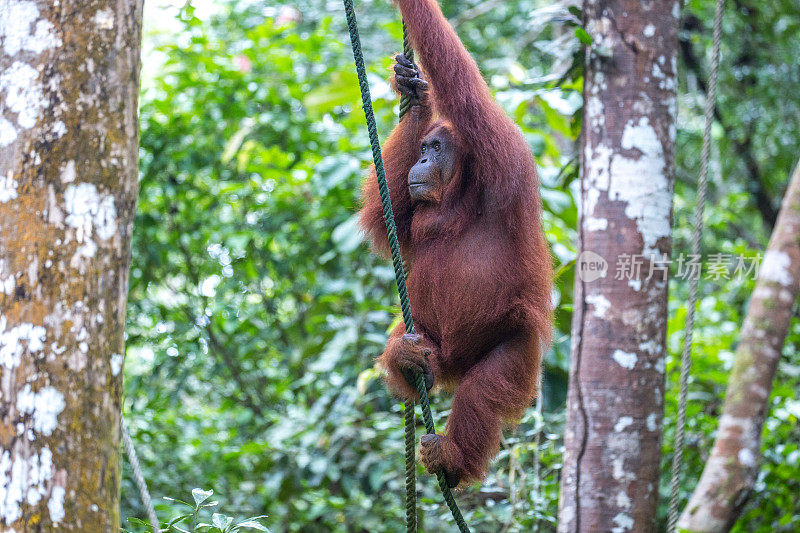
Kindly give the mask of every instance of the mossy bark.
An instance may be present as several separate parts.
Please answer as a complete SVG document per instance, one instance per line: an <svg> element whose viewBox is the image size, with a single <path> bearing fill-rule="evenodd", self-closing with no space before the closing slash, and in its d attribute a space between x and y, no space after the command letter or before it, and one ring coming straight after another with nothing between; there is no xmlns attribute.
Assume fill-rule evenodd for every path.
<svg viewBox="0 0 800 533"><path fill-rule="evenodd" d="M800 285L800 161L798 163L783 200L782 206L761 266L756 286L749 304L729 381L715 442L699 482L678 523L679 529L700 532L721 532L730 530L737 519L755 482L758 471L762 431L773 381L792 316L793 307Z"/></svg>
<svg viewBox="0 0 800 533"><path fill-rule="evenodd" d="M141 13L141 1L126 0L7 0L0 5L0 17L12 23L0 25L0 178L0 528L4 531L55 531L110 532L119 530L120 430L123 342L131 234L137 191L137 106Z"/></svg>

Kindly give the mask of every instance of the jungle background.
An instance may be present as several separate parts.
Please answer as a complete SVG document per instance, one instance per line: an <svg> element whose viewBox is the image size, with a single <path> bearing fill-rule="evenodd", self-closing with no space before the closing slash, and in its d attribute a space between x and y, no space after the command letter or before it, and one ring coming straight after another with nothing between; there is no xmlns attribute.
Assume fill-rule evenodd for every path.
<svg viewBox="0 0 800 533"><path fill-rule="evenodd" d="M146 3L140 119L140 190L135 225L128 311L124 412L161 519L181 513L179 504L161 497L190 500L192 488L213 490L221 512L236 517L261 516L271 531L395 531L403 528L403 436L400 404L389 396L374 365L398 312L391 265L371 255L355 224L360 184L371 158L342 6L339 1L301 0L285 5L241 0L178 4ZM556 525L568 367L577 216L576 195L583 62L579 7L572 2L444 0L441 7L478 63L499 102L521 127L539 163L546 230L558 271L555 343L547 353L541 403L531 406L517 430L505 433L502 450L485 482L458 495L474 531L552 531ZM714 125L710 192L704 246L705 252L753 256L763 252L800 145L800 67L796 37L800 29L797 1L730 1L724 19L717 117ZM702 279L695 335L682 498L691 494L709 451L752 279ZM797 531L800 527L800 352L800 322L795 318L780 362L764 434L764 456L757 484L735 531ZM702 109L711 43L712 2L689 0L682 13L673 254L688 253L702 133ZM356 5L381 139L385 139L396 121L397 100L386 82L393 54L402 48L398 13L385 0L362 0ZM676 406L677 375L688 281L671 281L664 442L662 500L666 500ZM450 531L451 519L434 482L419 469L424 531ZM122 491L123 528L138 529L125 518L145 516L127 463ZM435 398L434 409L439 426L448 413L449 399ZM663 529L666 505L659 512Z"/></svg>

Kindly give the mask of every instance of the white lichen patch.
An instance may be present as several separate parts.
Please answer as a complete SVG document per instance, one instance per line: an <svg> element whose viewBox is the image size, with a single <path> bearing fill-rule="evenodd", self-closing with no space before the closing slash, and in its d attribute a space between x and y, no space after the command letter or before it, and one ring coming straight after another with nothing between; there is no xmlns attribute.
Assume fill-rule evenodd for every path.
<svg viewBox="0 0 800 533"><path fill-rule="evenodd" d="M27 268L28 284L32 287L36 287L38 280L39 262L35 255L29 263Z"/></svg>
<svg viewBox="0 0 800 533"><path fill-rule="evenodd" d="M630 508L632 502L630 498L625 491L621 490L617 494L615 500L617 507L621 508L626 509Z"/></svg>
<svg viewBox="0 0 800 533"><path fill-rule="evenodd" d="M57 201L56 196L55 189L52 184L48 184L46 209L47 213L46 221L60 228L64 228L64 215L59 202ZM52 261L48 259L45 263L45 268L50 268Z"/></svg>
<svg viewBox="0 0 800 533"><path fill-rule="evenodd" d="M611 472L614 479L623 483L632 481L637 478L635 471L626 470L625 465L626 458L634 458L638 457L640 446L640 436L638 431L632 430L622 432L618 432L610 433L607 438L607 445L604 453L603 464L611 463Z"/></svg>
<svg viewBox="0 0 800 533"><path fill-rule="evenodd" d="M612 355L612 359L624 368L629 369L633 369L638 359L636 353L627 352L620 350L615 350Z"/></svg>
<svg viewBox="0 0 800 533"><path fill-rule="evenodd" d="M653 63L652 73L653 77L658 79L662 79L666 76L665 75L659 66L658 63Z"/></svg>
<svg viewBox="0 0 800 533"><path fill-rule="evenodd" d="M611 19L604 16L597 19L590 20L587 25L586 30L592 38L592 48L597 54L602 55L607 54L609 50L613 49L615 43L614 39L610 36L613 26Z"/></svg>
<svg viewBox="0 0 800 533"><path fill-rule="evenodd" d="M666 162L662 144L647 117L641 117L638 122L631 120L625 126L620 145L624 150L635 152L629 157L616 153L610 163L608 192L609 200L626 202L625 214L636 223L644 242L642 254L647 256L660 254L656 246L659 240L670 235L671 230L670 219L672 197L666 170Z"/></svg>
<svg viewBox="0 0 800 533"><path fill-rule="evenodd" d="M573 505L567 505L560 511L560 519L563 524L569 524L575 519L576 511L576 507Z"/></svg>
<svg viewBox="0 0 800 533"><path fill-rule="evenodd" d="M115 234L117 226L117 215L115 205L114 197L110 195L106 195L101 201L96 214L94 220L98 236L103 240L108 240Z"/></svg>
<svg viewBox="0 0 800 533"><path fill-rule="evenodd" d="M634 520L631 516L626 513L621 512L614 516L612 520L616 525L616 527L612 528L612 533L623 533L632 530L634 525Z"/></svg>
<svg viewBox="0 0 800 533"><path fill-rule="evenodd" d="M41 110L47 105L39 79L39 74L34 68L27 64L20 61L16 61L0 75L0 92L5 94L6 108L10 111L17 114L17 124L24 129L29 129L36 124Z"/></svg>
<svg viewBox="0 0 800 533"><path fill-rule="evenodd" d="M122 354L116 353L111 355L110 363L112 374L113 376L117 376L121 372L123 363L123 358Z"/></svg>
<svg viewBox="0 0 800 533"><path fill-rule="evenodd" d="M671 92L675 92L677 88L677 79L675 76L669 75L664 74L658 84L659 89ZM672 115L671 111L670 113L671 117Z"/></svg>
<svg viewBox="0 0 800 533"><path fill-rule="evenodd" d="M4 147L10 145L17 137L17 133L15 128L13 124L3 117L0 117L0 147Z"/></svg>
<svg viewBox="0 0 800 533"><path fill-rule="evenodd" d="M588 232L606 231L608 225L608 219L604 218L592 217L586 217L584 220L584 229Z"/></svg>
<svg viewBox="0 0 800 533"><path fill-rule="evenodd" d="M76 185L69 185L64 193L66 218L64 223L75 229L75 240L83 245L76 252L77 257L93 257L98 247L91 238L96 234L101 240L107 240L115 234L117 226L114 197L110 195L100 195L93 183L80 183ZM64 171L67 172L69 168L68 164Z"/></svg>
<svg viewBox="0 0 800 533"><path fill-rule="evenodd" d="M5 316L0 315L0 364L9 370L18 367L21 361L21 357L25 350L32 354L39 352L43 349L46 331L43 327L27 323L20 324L7 330L7 320Z"/></svg>
<svg viewBox="0 0 800 533"><path fill-rule="evenodd" d="M776 250L769 250L765 253L764 258L759 270L759 277L766 280L772 281L784 286L790 286L793 280L791 272L791 258L787 253Z"/></svg>
<svg viewBox="0 0 800 533"><path fill-rule="evenodd" d="M49 448L45 446L39 452L27 457L17 453L12 456L9 450L4 450L0 459L0 519L7 525L13 523L23 515L21 505L25 502L31 505L38 503L47 492L49 482L53 475L52 453Z"/></svg>
<svg viewBox="0 0 800 533"><path fill-rule="evenodd" d="M59 121L55 122L52 128L52 132L55 138L59 138L63 136L67 131L66 126L63 121Z"/></svg>
<svg viewBox="0 0 800 533"><path fill-rule="evenodd" d="M607 191L609 186L609 169L611 160L614 152L607 145L600 144L593 148L588 142L584 150L587 170L586 181L586 194L584 198L585 216L593 216L601 191Z"/></svg>
<svg viewBox="0 0 800 533"><path fill-rule="evenodd" d="M594 306L594 315L599 318L605 318L606 312L610 308L611 304L609 300L605 296L601 294L591 294L586 297L586 302Z"/></svg>
<svg viewBox="0 0 800 533"><path fill-rule="evenodd" d="M74 181L76 177L76 172L75 161L71 160L64 164L64 165L60 172L60 178L61 182L65 184L70 183Z"/></svg>
<svg viewBox="0 0 800 533"><path fill-rule="evenodd" d="M655 432L658 428L658 417L657 413L652 413L647 416L646 421L646 426L648 431Z"/></svg>
<svg viewBox="0 0 800 533"><path fill-rule="evenodd" d="M0 176L0 203L4 203L10 200L17 198L17 182L14 178L12 171L9 170L6 177Z"/></svg>
<svg viewBox="0 0 800 533"><path fill-rule="evenodd" d="M15 287L16 283L16 279L14 274L9 271L7 273L7 261L3 259L0 259L0 293L7 295L11 295Z"/></svg>
<svg viewBox="0 0 800 533"><path fill-rule="evenodd" d="M625 430L625 429L633 424L633 418L629 416L621 416L618 420L614 427L614 432L621 432Z"/></svg>
<svg viewBox="0 0 800 533"><path fill-rule="evenodd" d="M53 24L46 19L42 18L35 1L6 0L0 4L0 36L2 40L4 52L9 56L13 56L22 50L33 52L37 54L60 45L61 41L55 33Z"/></svg>
<svg viewBox="0 0 800 533"><path fill-rule="evenodd" d="M64 504L65 490L62 486L58 486L53 487L52 493L47 505L51 520L53 521L54 525L58 525L63 520L65 516Z"/></svg>
<svg viewBox="0 0 800 533"><path fill-rule="evenodd" d="M0 276L0 290L6 295L11 295L16 285L16 281L14 275L10 275L4 279Z"/></svg>
<svg viewBox="0 0 800 533"><path fill-rule="evenodd" d="M588 122L593 130L598 131L605 125L605 117L604 106L601 99L595 95L589 97L585 111Z"/></svg>
<svg viewBox="0 0 800 533"><path fill-rule="evenodd" d="M644 36L649 38L654 36L656 28L653 24L647 24L643 30L643 34Z"/></svg>
<svg viewBox="0 0 800 533"><path fill-rule="evenodd" d="M57 426L57 417L62 412L65 407L65 403L63 394L51 386L47 386L36 392L32 391L30 385L26 384L17 396L17 407L20 412L31 415L33 423L33 429L36 434L47 436L51 435Z"/></svg>
<svg viewBox="0 0 800 533"><path fill-rule="evenodd" d="M114 25L114 17L113 12L109 9L104 9L97 11L93 19L94 22L97 27L103 30L109 30L113 29Z"/></svg>
<svg viewBox="0 0 800 533"><path fill-rule="evenodd" d="M661 343L660 343L655 340L651 339L646 341L639 343L639 350L640 350L649 354L654 355L661 353L662 347Z"/></svg>

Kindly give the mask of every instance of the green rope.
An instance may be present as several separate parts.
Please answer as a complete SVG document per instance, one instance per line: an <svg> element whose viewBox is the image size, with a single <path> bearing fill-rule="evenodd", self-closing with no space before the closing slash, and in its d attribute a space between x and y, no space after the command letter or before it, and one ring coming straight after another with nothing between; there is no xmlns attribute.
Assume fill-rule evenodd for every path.
<svg viewBox="0 0 800 533"><path fill-rule="evenodd" d="M406 491L406 521L408 533L415 533L417 529L416 502L416 443L415 428L416 424L413 399L405 402L404 411L404 428ZM413 62L413 51L408 38L405 22L403 20L403 52L407 59ZM402 94L399 109L400 121L411 106L410 96ZM409 320L405 322L407 332L414 333L414 327L409 308ZM405 274L401 262L400 271L403 286L405 286ZM385 209L387 204L391 213L391 201L383 203ZM398 288L402 282L398 277ZM393 216L391 214L392 225L394 225ZM387 198L389 197L387 185Z"/></svg>
<svg viewBox="0 0 800 533"><path fill-rule="evenodd" d="M411 47L407 32L405 23L403 20L403 54L409 61L413 61L414 57L413 47ZM406 95L402 95L401 97L399 109L399 119L402 119L405 114L411 106L410 96Z"/></svg>
<svg viewBox="0 0 800 533"><path fill-rule="evenodd" d="M343 0L358 78L377 178L397 285L405 327L408 333L414 333L414 327L406 285L406 276L402 261L388 186L385 173L362 53L356 18L353 6L353 0ZM406 484L406 509L407 531L416 532L415 452L414 415L414 402L408 401L405 406ZM436 476L444 498L461 532L470 532L466 523L447 483L444 473L440 471ZM416 388L419 394L423 418L427 433L434 434L435 429L423 376L417 373L416 380ZM407 57L412 57L404 25L404 50ZM405 107L401 98L401 117L410 106L406 98Z"/></svg>

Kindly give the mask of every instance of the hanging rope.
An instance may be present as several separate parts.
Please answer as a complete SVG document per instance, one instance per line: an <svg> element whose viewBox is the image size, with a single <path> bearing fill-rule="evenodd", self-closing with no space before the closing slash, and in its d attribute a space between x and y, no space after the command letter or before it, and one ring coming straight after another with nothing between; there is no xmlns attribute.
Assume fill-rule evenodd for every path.
<svg viewBox="0 0 800 533"><path fill-rule="evenodd" d="M124 419L121 419L121 427L122 437L127 456L134 475L134 479L154 533L161 533L158 520L153 506L151 497L146 484L133 444L132 440L127 430Z"/></svg>
<svg viewBox="0 0 800 533"><path fill-rule="evenodd" d="M386 178L361 48L360 39L352 0L343 0L351 41L372 152L389 242L404 323L408 333L414 333L414 327L406 285L406 280ZM408 532L416 532L415 448L416 444L415 434L414 403L410 401L405 404L404 419L405 423L406 493L406 520ZM461 532L468 532L469 528L466 523L447 483L444 473L440 471L437 475L438 483L444 498ZM423 418L427 433L431 434L435 433L435 429L423 376L417 373L415 386L419 394ZM413 58L404 26L404 52L409 59ZM401 117L409 107L408 99L401 99L400 112Z"/></svg>
<svg viewBox="0 0 800 533"><path fill-rule="evenodd" d="M405 456L406 494L406 517L407 533L416 532L417 528L416 503L416 465L415 450L416 442L415 429L416 423L413 401L406 401L404 407L404 434ZM403 20L403 54L409 61L413 61L414 54L408 38L405 22ZM399 109L399 119L401 119L410 108L410 96L402 94ZM408 316L408 321L404 311L404 320L407 332L414 333L414 328L409 305ZM403 291L405 291L405 274L401 261L400 268L400 274L402 278ZM394 215L390 213L392 226L394 226ZM389 199L388 184L386 190L386 197ZM391 213L391 201L387 202ZM381 197L384 208L387 204ZM395 263L395 271L397 275L398 268ZM398 278L398 289L401 282Z"/></svg>
<svg viewBox="0 0 800 533"><path fill-rule="evenodd" d="M670 494L668 520L668 533L675 533L678 517L678 493L683 457L688 382L688 378L691 367L691 356L695 310L697 298L698 280L696 276L690 276L690 292L685 326L683 348L681 360L678 409L670 485ZM691 245L692 255L696 257L700 255L703 226L703 216L706 199L707 183L710 149L710 139L715 107L721 37L721 22L724 0L717 0L714 21L712 54L707 93L705 103L704 129L702 143L700 173L698 179L698 194L694 217L694 224Z"/></svg>
<svg viewBox="0 0 800 533"><path fill-rule="evenodd" d="M402 24L403 30L403 54L408 60L413 62L414 58L414 52L409 40L405 23L404 20ZM411 101L410 96L403 94L401 97L398 116L401 120L410 107L410 103Z"/></svg>

